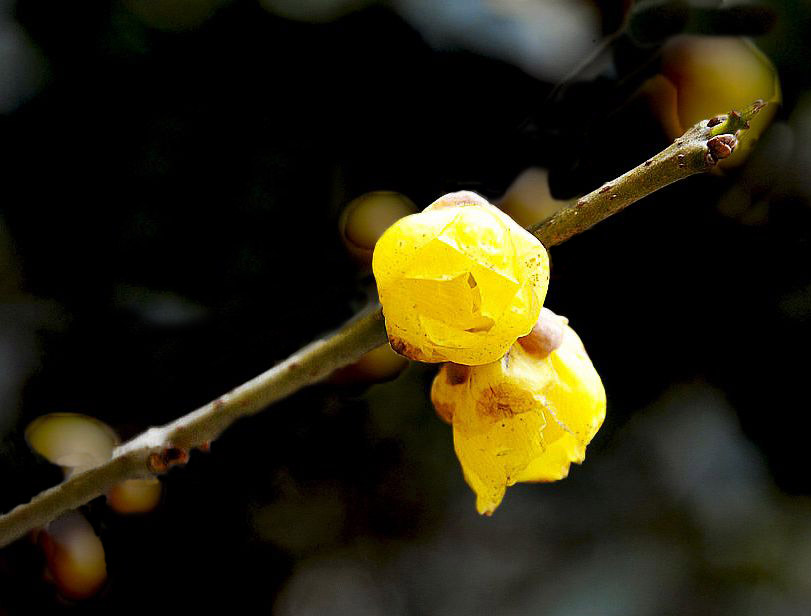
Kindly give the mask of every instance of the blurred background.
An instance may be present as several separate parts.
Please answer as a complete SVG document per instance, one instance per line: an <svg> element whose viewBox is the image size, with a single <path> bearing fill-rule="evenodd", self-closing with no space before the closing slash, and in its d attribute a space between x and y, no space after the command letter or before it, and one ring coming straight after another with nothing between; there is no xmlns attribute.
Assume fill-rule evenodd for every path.
<svg viewBox="0 0 811 616"><path fill-rule="evenodd" d="M80 467L88 445L65 444L63 423L42 442L27 426L43 414L79 413L96 419L57 415L101 449L189 411L269 367L307 342L337 327L374 297L368 253L386 224L452 190L474 189L527 225L646 159L696 121L761 98L774 102L730 167L671 186L552 251L552 279L546 305L571 319L605 382L609 413L583 464L558 484L513 486L493 518L480 518L454 456L451 429L435 416L427 396L435 367L403 363L385 350L235 427L156 486L122 488L0 551L0 614L94 612L136 613L250 608L273 614L551 614L807 614L811 605L811 493L806 434L811 333L811 138L811 5L806 2L555 0L131 0L58 4L4 0L0 5L0 505L5 512Z"/></svg>

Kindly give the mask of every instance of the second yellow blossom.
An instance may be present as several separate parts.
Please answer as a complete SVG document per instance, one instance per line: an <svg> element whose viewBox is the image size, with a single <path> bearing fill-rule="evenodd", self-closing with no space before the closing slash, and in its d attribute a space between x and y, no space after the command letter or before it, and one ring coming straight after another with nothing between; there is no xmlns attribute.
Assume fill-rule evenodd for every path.
<svg viewBox="0 0 811 616"><path fill-rule="evenodd" d="M486 365L471 367L445 364L434 380L431 397L439 415L453 426L454 446L466 480L476 494L478 512L490 515L500 503L507 487L519 482L554 481L566 477L571 463L583 462L586 447L602 424L605 415L606 401L604 388L579 338L563 318L544 308L537 325L530 336L521 339L498 361Z"/></svg>

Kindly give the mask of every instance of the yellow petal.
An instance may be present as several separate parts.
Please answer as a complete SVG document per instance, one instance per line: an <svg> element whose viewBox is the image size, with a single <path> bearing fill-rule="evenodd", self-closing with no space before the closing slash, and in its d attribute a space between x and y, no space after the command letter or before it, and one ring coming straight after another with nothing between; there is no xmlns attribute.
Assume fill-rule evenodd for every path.
<svg viewBox="0 0 811 616"><path fill-rule="evenodd" d="M550 444L542 456L536 458L530 462L524 470L519 473L516 479L519 482L547 482L556 481L567 477L571 462L581 463L585 455L585 447L579 444L573 435L565 434L562 438Z"/></svg>
<svg viewBox="0 0 811 616"><path fill-rule="evenodd" d="M557 376L547 394L547 410L575 437L576 441L584 446L593 438L605 418L605 391L599 376L586 352L580 339L570 327L566 327L563 344L549 355L549 360Z"/></svg>
<svg viewBox="0 0 811 616"><path fill-rule="evenodd" d="M604 421L606 401L603 386L580 340L571 328L562 321L563 333L559 347L544 357L527 351L521 344L516 344L497 362L464 368L453 364L445 364L433 382L431 397L438 414L453 425L454 446L466 480L476 494L479 513L490 514L499 505L508 486L520 481L553 481L566 477L571 463L583 462L586 447Z"/></svg>
<svg viewBox="0 0 811 616"><path fill-rule="evenodd" d="M526 334L537 320L548 286L548 257L541 243L502 212L477 195L464 192L447 195L419 213L401 219L386 231L377 243L373 258L373 269L392 347L409 358L427 362L452 361L459 364L480 365L495 361L505 353L518 337Z"/></svg>
<svg viewBox="0 0 811 616"><path fill-rule="evenodd" d="M477 495L477 507L480 513L491 513L501 501L506 487L515 483L518 475L531 461L544 453L540 435L546 424L544 415L531 393L507 382L481 391L481 396L455 408L453 419L454 447L468 482Z"/></svg>

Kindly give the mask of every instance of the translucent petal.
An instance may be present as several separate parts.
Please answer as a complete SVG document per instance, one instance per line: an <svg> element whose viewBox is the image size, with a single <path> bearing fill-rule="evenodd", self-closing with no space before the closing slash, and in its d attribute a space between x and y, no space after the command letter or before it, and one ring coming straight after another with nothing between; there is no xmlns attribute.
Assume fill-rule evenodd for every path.
<svg viewBox="0 0 811 616"><path fill-rule="evenodd" d="M445 364L433 382L431 397L439 416L453 425L454 446L466 480L476 494L479 513L491 514L499 504L508 486L524 481L554 481L566 477L571 463L583 462L586 447L601 425L605 415L606 398L602 384L577 335L561 320L564 332L558 347L543 358L527 351L521 344L515 344L499 361L468 367Z"/></svg>
<svg viewBox="0 0 811 616"><path fill-rule="evenodd" d="M496 208L477 195L463 192L446 195L420 213L403 218L387 230L376 244L373 267L390 341L395 350L412 359L428 362L452 361L459 364L480 365L495 361L506 352L518 337L527 334L538 317L548 285L548 256L539 241Z"/></svg>

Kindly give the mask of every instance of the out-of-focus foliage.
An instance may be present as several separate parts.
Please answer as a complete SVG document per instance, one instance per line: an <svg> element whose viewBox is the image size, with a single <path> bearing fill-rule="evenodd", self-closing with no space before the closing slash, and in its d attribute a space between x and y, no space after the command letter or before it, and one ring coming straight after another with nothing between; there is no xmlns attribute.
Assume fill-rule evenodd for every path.
<svg viewBox="0 0 811 616"><path fill-rule="evenodd" d="M443 2L428 0L398 0L394 3L398 10L426 36L431 43L444 49L461 47L484 55L513 63L532 75L544 80L553 81L559 80L575 69L581 60L595 50L599 37L599 18L593 4L586 0L546 0L542 2L528 2L524 0L447 0Z"/></svg>

